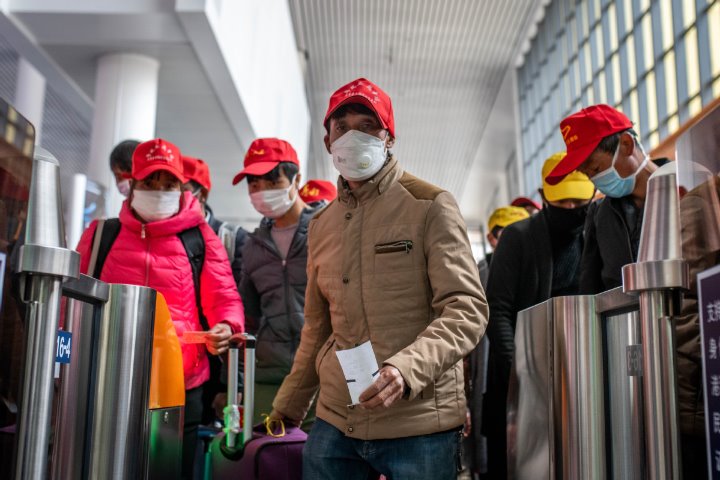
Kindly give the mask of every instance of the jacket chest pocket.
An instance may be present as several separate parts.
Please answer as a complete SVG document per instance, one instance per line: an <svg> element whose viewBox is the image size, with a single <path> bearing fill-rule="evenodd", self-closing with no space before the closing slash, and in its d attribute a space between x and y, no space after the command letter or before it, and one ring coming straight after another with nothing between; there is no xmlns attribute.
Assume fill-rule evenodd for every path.
<svg viewBox="0 0 720 480"><path fill-rule="evenodd" d="M395 241L376 243L374 246L374 260L375 272L396 272L398 271L412 269L414 264L414 244L412 240L397 240Z"/></svg>

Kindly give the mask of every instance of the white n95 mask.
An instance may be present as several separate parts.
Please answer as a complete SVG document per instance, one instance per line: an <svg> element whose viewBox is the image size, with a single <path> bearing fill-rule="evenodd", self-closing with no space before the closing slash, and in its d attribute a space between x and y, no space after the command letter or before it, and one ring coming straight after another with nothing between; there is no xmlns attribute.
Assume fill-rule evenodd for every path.
<svg viewBox="0 0 720 480"><path fill-rule="evenodd" d="M387 152L385 140L356 130L350 130L332 143L330 147L334 166L346 180L355 181L361 181L369 179L381 170L387 158Z"/></svg>
<svg viewBox="0 0 720 480"><path fill-rule="evenodd" d="M178 213L179 209L180 191L169 191L139 190L135 189L133 193L133 197L131 206L140 217L148 222L152 222L169 218Z"/></svg>

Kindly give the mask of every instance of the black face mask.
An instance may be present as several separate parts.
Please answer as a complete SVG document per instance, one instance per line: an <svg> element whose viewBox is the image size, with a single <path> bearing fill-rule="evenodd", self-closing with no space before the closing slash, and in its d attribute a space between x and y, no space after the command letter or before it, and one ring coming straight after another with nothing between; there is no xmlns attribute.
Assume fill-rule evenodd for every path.
<svg viewBox="0 0 720 480"><path fill-rule="evenodd" d="M574 233L582 229L584 224L589 205L568 209L546 204L542 211L547 221L551 231L559 233Z"/></svg>

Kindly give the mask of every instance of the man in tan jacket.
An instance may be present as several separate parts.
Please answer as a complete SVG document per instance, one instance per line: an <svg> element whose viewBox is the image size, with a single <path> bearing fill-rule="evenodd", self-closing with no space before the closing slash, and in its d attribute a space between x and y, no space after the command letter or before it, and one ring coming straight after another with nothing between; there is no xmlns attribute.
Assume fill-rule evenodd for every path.
<svg viewBox="0 0 720 480"><path fill-rule="evenodd" d="M452 195L403 171L389 151L394 142L394 122L390 97L366 79L357 79L334 93L324 122L328 132L324 141L340 174L337 199L311 221L309 228L305 324L292 369L274 399L272 418L298 423L305 415L319 386L316 422L304 449L304 479L364 479L377 472L393 478L455 479L459 456L460 430L466 416L462 360L480 340L487 324L487 305L468 240L465 224ZM336 352L350 349L370 341L380 371L354 406Z"/></svg>

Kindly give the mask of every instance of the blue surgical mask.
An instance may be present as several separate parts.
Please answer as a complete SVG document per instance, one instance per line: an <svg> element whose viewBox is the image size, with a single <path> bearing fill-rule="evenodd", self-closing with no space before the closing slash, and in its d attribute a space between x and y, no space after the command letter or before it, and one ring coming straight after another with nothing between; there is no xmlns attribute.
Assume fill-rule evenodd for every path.
<svg viewBox="0 0 720 480"><path fill-rule="evenodd" d="M613 158L612 162L609 168L595 175L591 179L596 188L608 197L617 198L624 197L632 193L635 187L637 174L644 168L647 163L649 158L642 149L641 145L636 144L644 156L644 160L636 170L636 171L626 178L622 178L617 171L615 167L620 149L619 143Z"/></svg>

